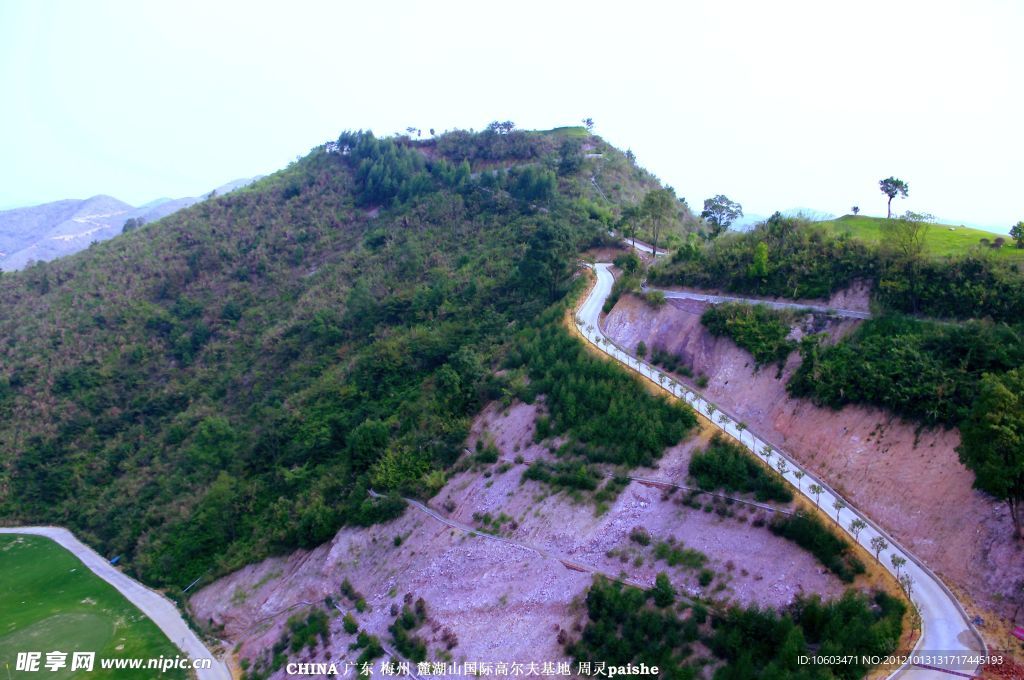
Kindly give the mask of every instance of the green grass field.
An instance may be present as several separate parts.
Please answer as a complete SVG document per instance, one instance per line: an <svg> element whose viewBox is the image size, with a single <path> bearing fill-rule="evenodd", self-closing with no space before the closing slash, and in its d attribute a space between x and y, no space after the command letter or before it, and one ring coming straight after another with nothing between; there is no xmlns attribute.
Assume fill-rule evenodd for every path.
<svg viewBox="0 0 1024 680"><path fill-rule="evenodd" d="M582 126L566 126L564 127L558 127L550 130L542 131L542 134L555 136L574 137L589 137L590 134L586 128Z"/></svg>
<svg viewBox="0 0 1024 680"><path fill-rule="evenodd" d="M110 585L95 575L73 555L51 540L41 536L2 534L0 538L0 667L0 680L10 672L10 679L44 676L55 679L77 678L143 678L150 677L185 678L184 671L105 671L100 668L99 658L177 656L182 654L152 622ZM42 651L40 670L34 673L15 671L17 652ZM71 655L73 651L96 652L96 663L93 672L70 671ZM52 651L67 652L67 667L56 672L45 669L46 653Z"/></svg>
<svg viewBox="0 0 1024 680"><path fill-rule="evenodd" d="M998 234L973 228L932 223L929 228L925 242L926 252L936 256L956 255L966 253L973 249L982 249L1000 258L1024 259L1024 249L1018 249L1011 238L1006 234ZM883 218L847 215L836 220L824 221L818 224L841 233L847 233L856 238L873 243L881 242L882 225L887 221ZM999 249L993 249L982 245L979 240L986 239L991 242L1001 235L1006 241L1006 245Z"/></svg>

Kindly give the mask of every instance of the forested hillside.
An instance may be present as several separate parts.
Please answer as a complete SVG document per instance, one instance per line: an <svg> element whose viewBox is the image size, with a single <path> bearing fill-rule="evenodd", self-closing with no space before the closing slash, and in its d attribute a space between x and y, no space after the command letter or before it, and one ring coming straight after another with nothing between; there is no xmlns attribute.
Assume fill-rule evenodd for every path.
<svg viewBox="0 0 1024 680"><path fill-rule="evenodd" d="M1018 536L1024 537L1024 462L1018 442L1024 434L1024 419L1019 418L1022 395L1005 385L1017 385L1015 371L1024 359L1024 273L1016 259L996 256L991 248L971 246L942 256L926 247L943 239L927 235L932 227L917 216L881 221L875 241L861 240L827 225L775 215L750 231L703 243L692 242L676 250L670 261L654 267L649 278L655 282L793 298L826 298L860 280L871 285L874 316L838 343L824 342L822 335L803 336L798 347L803 360L787 384L789 394L838 409L847 404L871 404L926 426L956 427L979 434L959 448L960 460L976 474L975 486L1008 503ZM796 343L786 341L788 327L767 310L724 305L706 313L703 322L714 335L728 335L762 363L772 356L784 360Z"/></svg>
<svg viewBox="0 0 1024 680"><path fill-rule="evenodd" d="M495 125L480 133L454 132L423 143L350 132L252 187L203 203L78 254L0 277L0 516L10 522L46 522L70 526L108 556L118 554L146 581L174 587L224 572L270 553L322 543L344 524L369 524L402 512L399 498L371 501L366 490L428 495L444 484L444 471L459 453L471 418L486 400L508 393L541 369L527 365L495 378L509 346L570 288L576 251L606 241L621 200L637 201L630 191L657 186L653 178L599 139L577 131L525 132ZM593 185L597 163L611 198ZM559 428L573 430L560 415Z"/></svg>
<svg viewBox="0 0 1024 680"><path fill-rule="evenodd" d="M1024 311L1024 277L1017 262L1000 260L980 250L950 256L931 256L900 241L898 229L914 229L908 222L894 219L894 233L877 244L866 242L803 220L776 215L749 232L724 236L710 243L686 245L675 252L669 262L652 270L650 279L663 284L675 283L747 293L795 298L825 298L857 281L870 282L877 315L837 345L821 345L819 336L806 337L799 346L804 362L789 384L790 392L836 408L849 403L875 404L928 425L957 426L968 414L984 372L1005 372L1019 365L1023 352L1021 316ZM784 344L785 332L767 311L744 310L745 324L721 322L721 317L740 313L726 306L710 311L705 320L713 334L728 334L741 345L763 353L757 360L762 363L775 346L764 340L772 337L778 346L778 357L784 358L794 343Z"/></svg>

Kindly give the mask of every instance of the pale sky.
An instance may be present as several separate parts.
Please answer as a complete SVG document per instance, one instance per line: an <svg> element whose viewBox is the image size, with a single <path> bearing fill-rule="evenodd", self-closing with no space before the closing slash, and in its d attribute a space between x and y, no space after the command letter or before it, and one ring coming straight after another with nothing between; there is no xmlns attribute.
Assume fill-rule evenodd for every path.
<svg viewBox="0 0 1024 680"><path fill-rule="evenodd" d="M482 128L491 120L513 120L519 127L548 128L594 118L597 132L616 146L632 148L639 161L699 208L704 198L722 192L755 214L802 206L843 215L855 203L868 215L886 213L877 180L892 174L909 182L910 198L893 205L946 218L1005 229L1024 216L1024 65L1020 37L1024 31L1024 3L1014 0L910 0L642 2L339 2L77 2L0 0L0 208L106 193L136 205L162 196L196 195L235 178L271 172L346 129L371 129L380 136L415 126L425 129Z"/></svg>

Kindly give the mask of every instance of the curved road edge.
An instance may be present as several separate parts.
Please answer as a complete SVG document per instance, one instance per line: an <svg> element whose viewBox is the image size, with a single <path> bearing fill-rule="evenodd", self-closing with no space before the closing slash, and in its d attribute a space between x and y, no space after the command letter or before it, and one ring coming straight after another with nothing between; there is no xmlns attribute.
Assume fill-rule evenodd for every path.
<svg viewBox="0 0 1024 680"><path fill-rule="evenodd" d="M800 312L808 311L832 316L865 320L872 319L872 314L868 311L854 310L832 307L815 304L804 304L752 297L740 297L661 288L645 286L642 291L661 292L667 299L679 299L700 301L715 305L729 303L739 303L751 305L762 305L773 309L784 310L794 310Z"/></svg>
<svg viewBox="0 0 1024 680"><path fill-rule="evenodd" d="M651 365L632 356L605 336L600 327L600 316L603 304L611 290L613 279L608 262L592 265L597 279L588 296L576 310L574 321L580 334L600 351L684 401L710 422L756 455L767 446L772 451L769 455L785 461L788 469L782 476L803 495L817 504L824 502L828 508L838 499L845 504L837 513L837 523L848 537L872 553L871 539L882 537L889 545L881 551L879 563L894 576L898 570L890 565L893 554L908 560L901 572L912 577L912 598L920 613L922 630L914 651L949 654L975 654L987 652L987 646L959 602L946 585L922 562L865 515L858 511L827 484L795 462L793 458L772 444L759 438L748 429L735 427L737 421L690 387L678 383ZM916 680L926 678L947 679L965 672L976 673L978 666L950 669L913 667L905 665L894 672L890 678L906 674ZM802 470L810 484L817 483L824 489L819 498L811 498L808 489L793 474ZM868 526L855 537L847 524L854 519L862 519ZM966 643L965 637L974 638L976 647ZM720 414L718 421L713 417L715 413Z"/></svg>
<svg viewBox="0 0 1024 680"><path fill-rule="evenodd" d="M29 526L25 527L0 527L0 534L27 534L49 538L70 552L95 574L112 586L156 624L165 635L185 654L194 661L201 659L210 659L212 663L209 669L198 668L193 671L199 680L232 680L232 675L226 664L212 653L188 625L175 604L169 599L114 568L108 561L74 536L73 532L61 527Z"/></svg>

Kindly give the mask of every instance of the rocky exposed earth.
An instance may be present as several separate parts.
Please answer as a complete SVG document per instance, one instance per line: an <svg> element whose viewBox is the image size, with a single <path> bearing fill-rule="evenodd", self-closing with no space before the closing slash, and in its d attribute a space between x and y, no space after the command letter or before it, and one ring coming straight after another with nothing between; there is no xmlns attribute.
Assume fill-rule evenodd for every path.
<svg viewBox="0 0 1024 680"><path fill-rule="evenodd" d="M418 633L426 639L431 660L444 652L453 637L458 642L449 652L454 660L542 662L568 660L557 638L578 635L585 613L582 601L593 574L570 568L554 557L648 585L659 571L666 571L679 591L744 604L784 606L801 593L837 596L844 585L819 565L811 555L767 531L765 511L736 504L695 509L682 504L685 491L670 492L638 482L630 483L606 512L598 516L593 501L575 501L534 481L520 480L531 459L552 455L547 447L532 443L534 423L540 405L514 404L505 408L493 403L476 419L467 446L473 450L478 437L494 441L501 454L498 463L473 466L455 475L428 505L446 517L522 543L543 548L551 558L512 544L465 534L413 508L391 523L366 529L345 528L324 546L251 565L204 588L190 600L196 619L214 628L245 659L256 659L280 640L288 617L322 605L329 595L345 611L352 611L360 626L388 643L394 608L406 599L425 599L429 620ZM713 582L702 588L698 569L670 566L653 558L654 544L670 540L707 554L709 568L717 574ZM682 483L691 451L706 444L709 428L667 451L657 469L637 471L637 475ZM344 633L340 615L332 619L330 644L296 655L296 660L353 660L359 652L347 649L355 637ZM339 585L347 578L369 605L364 613L353 612L353 601L339 595ZM629 538L637 526L649 532L653 543L644 547Z"/></svg>
<svg viewBox="0 0 1024 680"><path fill-rule="evenodd" d="M752 357L727 338L713 338L699 322L705 303L674 299L657 311L635 297L624 296L605 320L605 332L621 346L634 347L639 341L677 353L695 374L708 376L707 396L764 438L780 446L825 479L910 548L954 588L966 593L968 610L988 621L980 630L995 641L1004 640L1009 623L1024 624L1024 547L1011 540L1011 521L1006 506L971 488L974 475L959 463L955 448L959 443L958 430L922 430L878 408L849 406L837 411L787 397L785 383L799 364L798 353L791 355L779 378L774 366L756 370ZM852 331L860 321L830 321L825 330L835 339ZM867 301L863 293L848 293L828 304L853 308Z"/></svg>

